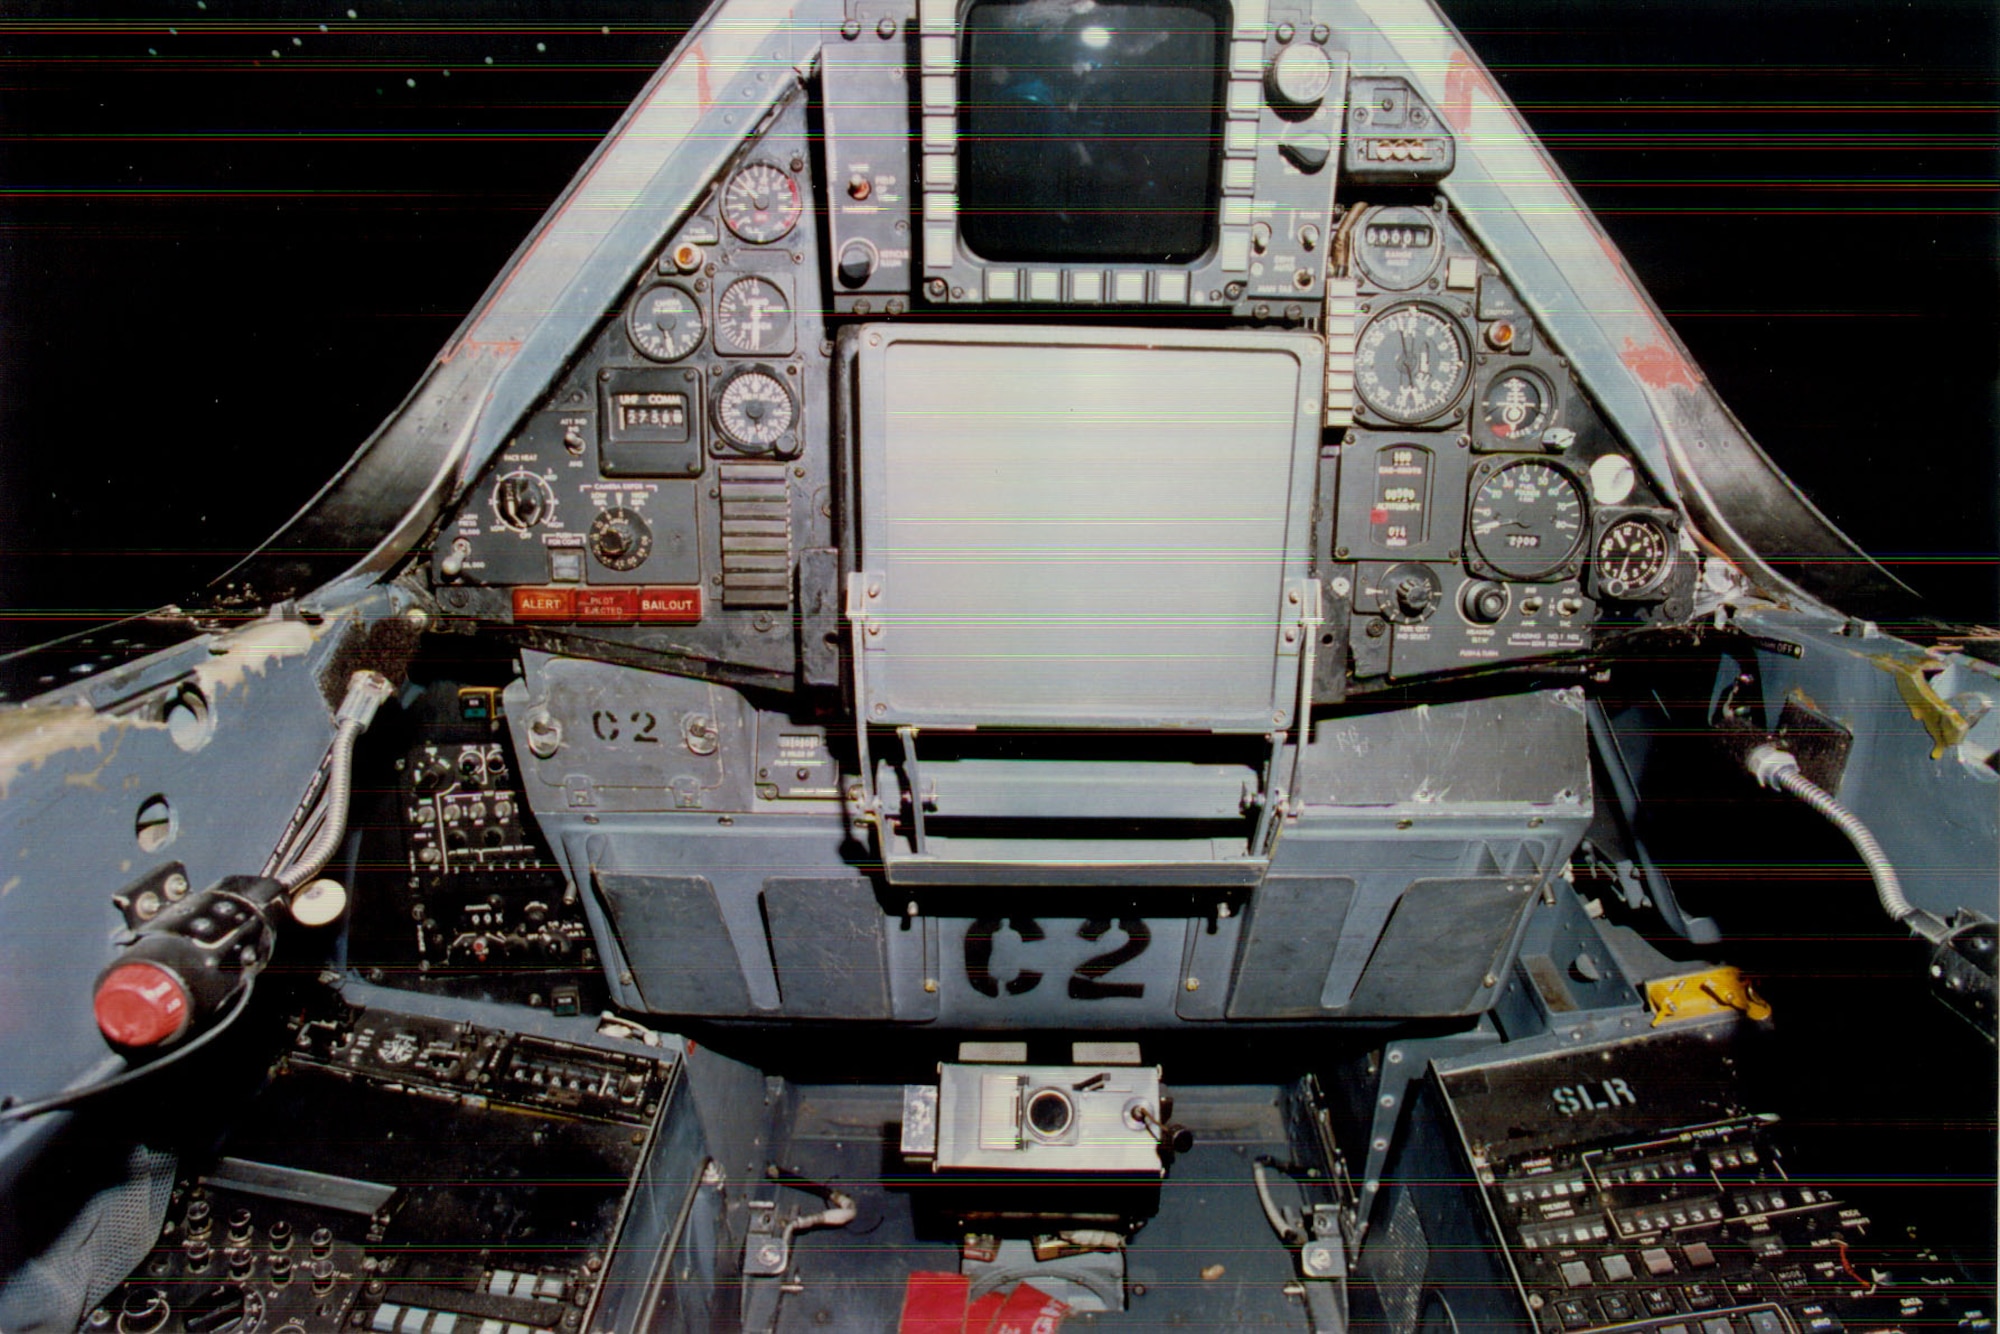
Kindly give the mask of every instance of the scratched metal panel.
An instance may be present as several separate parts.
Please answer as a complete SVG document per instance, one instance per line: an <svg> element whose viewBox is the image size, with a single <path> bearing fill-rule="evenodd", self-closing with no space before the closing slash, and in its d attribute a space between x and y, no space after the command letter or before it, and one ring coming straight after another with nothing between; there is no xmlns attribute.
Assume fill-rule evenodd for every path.
<svg viewBox="0 0 2000 1334"><path fill-rule="evenodd" d="M1321 1013L1321 993L1330 972L1356 885L1352 879L1338 877L1272 876L1259 887L1253 899L1228 1003L1229 1019L1314 1016Z"/></svg>
<svg viewBox="0 0 2000 1334"><path fill-rule="evenodd" d="M731 1015L749 1012L749 990L712 885L704 878L626 874L598 870L596 885L608 909L618 943L648 1009L661 1014Z"/></svg>
<svg viewBox="0 0 2000 1334"><path fill-rule="evenodd" d="M1472 1013L1489 1006L1496 992L1484 979L1503 977L1517 945L1521 924L1535 897L1531 879L1420 880L1403 893L1344 1013L1348 1017L1381 1015L1436 1016Z"/></svg>
<svg viewBox="0 0 2000 1334"><path fill-rule="evenodd" d="M1470 802L1526 802L1587 810L1591 791L1587 728L1581 690L1561 689L1369 712L1354 712L1319 721L1301 763L1301 791L1308 804L1348 806L1415 804L1441 808Z"/></svg>
<svg viewBox="0 0 2000 1334"><path fill-rule="evenodd" d="M799 1017L859 1019L890 1018L890 994L886 950L887 920L870 881L863 879L773 879L766 881L763 892L764 912L785 1015Z"/></svg>

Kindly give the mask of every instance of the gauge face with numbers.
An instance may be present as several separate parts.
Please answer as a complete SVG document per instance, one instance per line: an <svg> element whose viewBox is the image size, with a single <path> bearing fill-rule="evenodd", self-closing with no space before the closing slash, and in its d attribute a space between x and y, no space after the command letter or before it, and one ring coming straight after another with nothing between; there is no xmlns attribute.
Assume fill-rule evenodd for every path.
<svg viewBox="0 0 2000 1334"><path fill-rule="evenodd" d="M792 311L784 292L774 283L762 277L744 277L725 289L717 304L715 338L718 349L726 353L771 355L789 353L792 345Z"/></svg>
<svg viewBox="0 0 2000 1334"><path fill-rule="evenodd" d="M1471 502L1469 529L1472 546L1491 569L1508 578L1533 579L1552 572L1570 560L1582 540L1586 507L1580 487L1566 472L1544 461L1525 459L1505 464L1480 484Z"/></svg>
<svg viewBox="0 0 2000 1334"><path fill-rule="evenodd" d="M629 337L636 348L650 359L664 362L677 360L690 354L701 341L706 328L700 306L692 294L673 284L658 284L640 292L628 313L627 324Z"/></svg>
<svg viewBox="0 0 2000 1334"><path fill-rule="evenodd" d="M761 370L746 370L729 380L718 398L716 410L717 423L724 436L741 450L754 453L771 453L792 426L795 410L790 394L779 378Z"/></svg>
<svg viewBox="0 0 2000 1334"><path fill-rule="evenodd" d="M1491 381L1481 401L1482 422L1490 435L1500 441L1532 448L1553 416L1553 394L1541 376L1530 371L1517 369L1504 372Z"/></svg>
<svg viewBox="0 0 2000 1334"><path fill-rule="evenodd" d="M1356 348L1356 387L1364 404L1380 416L1397 423L1414 424L1434 418L1453 406L1465 386L1469 373L1466 338L1454 321L1438 309L1413 303L1391 307L1375 317L1362 333Z"/></svg>
<svg viewBox="0 0 2000 1334"><path fill-rule="evenodd" d="M1644 596L1657 590L1670 572L1673 556L1673 544L1665 530L1653 519L1635 515L1618 519L1607 527L1599 538L1595 555L1597 585L1600 596L1613 599L1628 599Z"/></svg>
<svg viewBox="0 0 2000 1334"><path fill-rule="evenodd" d="M770 163L753 163L738 171L725 186L721 202L722 219L731 232L745 241L762 245L781 239L793 229L804 210L799 184L790 174Z"/></svg>

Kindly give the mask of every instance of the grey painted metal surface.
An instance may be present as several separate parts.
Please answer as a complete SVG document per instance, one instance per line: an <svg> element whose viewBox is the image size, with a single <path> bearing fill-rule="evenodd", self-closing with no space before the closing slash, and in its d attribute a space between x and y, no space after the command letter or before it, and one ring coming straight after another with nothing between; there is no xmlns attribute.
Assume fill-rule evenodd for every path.
<svg viewBox="0 0 2000 1334"><path fill-rule="evenodd" d="M1287 581L1306 576L1323 354L1318 338L1282 333L914 325L863 327L842 344L854 361L862 573L866 599L864 715L870 722L963 725L1196 727L1261 732L1291 717L1299 640L1285 637Z"/></svg>
<svg viewBox="0 0 2000 1334"><path fill-rule="evenodd" d="M0 1015L0 1088L18 1099L38 1098L119 1068L92 1019L91 986L126 934L111 895L167 862L181 862L195 891L231 874L254 874L269 858L301 800L333 734L333 715L321 679L365 623L403 614L401 598L380 589L315 623L273 615L227 633L210 634L0 715ZM0 1125L0 1159L12 1164L22 1147L47 1133L53 1121Z"/></svg>

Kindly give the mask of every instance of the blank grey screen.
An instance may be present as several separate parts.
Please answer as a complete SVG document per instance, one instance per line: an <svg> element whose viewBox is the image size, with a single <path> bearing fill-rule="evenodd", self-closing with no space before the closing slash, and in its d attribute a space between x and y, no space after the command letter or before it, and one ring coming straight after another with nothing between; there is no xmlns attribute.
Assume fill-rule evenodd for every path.
<svg viewBox="0 0 2000 1334"><path fill-rule="evenodd" d="M886 643L868 658L871 694L902 715L959 716L966 722L1060 720L1194 726L1221 716L1268 723L1291 504L1301 365L1286 351L964 345L900 342L884 351L881 421L862 423L863 440L881 451L883 494L864 500L863 564L884 576Z"/></svg>

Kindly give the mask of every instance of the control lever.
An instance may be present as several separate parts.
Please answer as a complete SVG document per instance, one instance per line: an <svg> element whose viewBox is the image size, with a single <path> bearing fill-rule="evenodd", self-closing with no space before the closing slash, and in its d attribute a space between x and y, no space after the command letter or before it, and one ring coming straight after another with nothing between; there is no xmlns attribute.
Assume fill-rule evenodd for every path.
<svg viewBox="0 0 2000 1334"><path fill-rule="evenodd" d="M321 926L336 920L346 906L346 892L336 881L313 879L345 838L354 744L393 688L380 672L355 671L336 717L335 734L314 785L262 875L226 877L211 887L158 908L161 896L144 890L120 898L136 935L130 946L99 975L93 991L93 1009L100 1031L111 1045L127 1053L166 1051L207 1027L234 1001L240 1006L253 980L270 959L273 937L286 915L306 926ZM186 878L176 866L151 878L176 880L185 892Z"/></svg>

